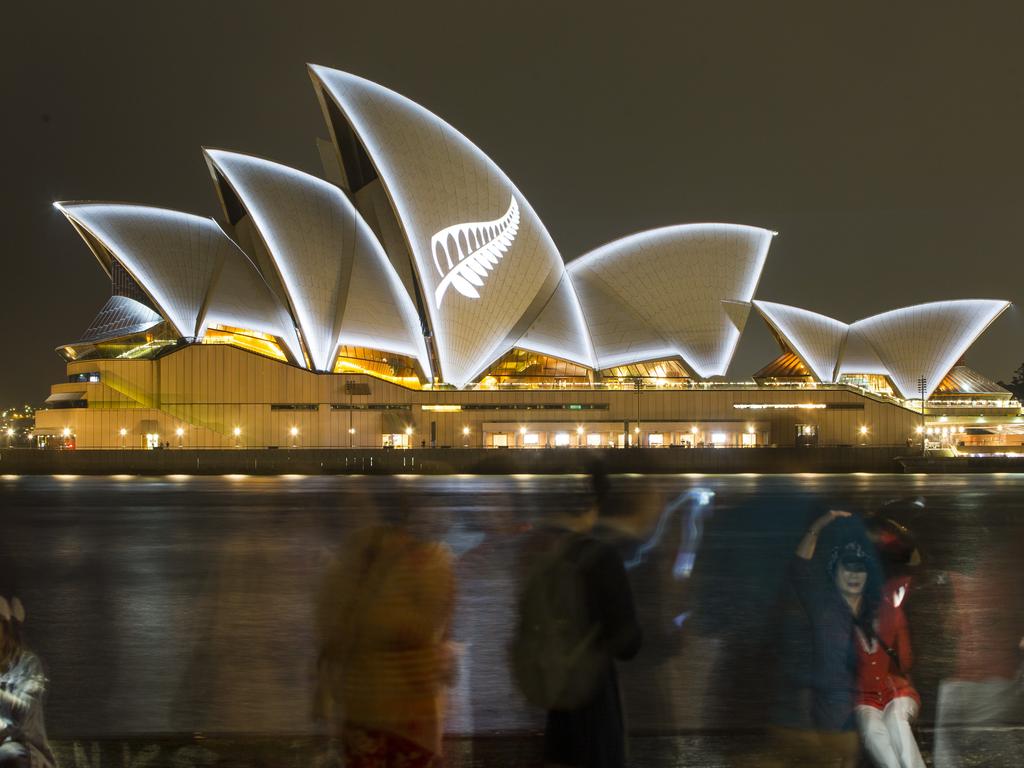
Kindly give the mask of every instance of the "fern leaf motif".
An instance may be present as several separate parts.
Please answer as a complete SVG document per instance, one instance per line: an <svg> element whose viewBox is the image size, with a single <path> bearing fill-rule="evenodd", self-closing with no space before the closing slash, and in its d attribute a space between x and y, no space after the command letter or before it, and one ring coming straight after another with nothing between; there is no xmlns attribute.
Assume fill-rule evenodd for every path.
<svg viewBox="0 0 1024 768"><path fill-rule="evenodd" d="M435 291L435 306L440 309L442 301L450 286L467 298L478 299L480 295L477 289L483 286L486 278L511 246L517 234L520 222L520 212L518 204L513 196L507 211L502 217L493 221L457 224L437 232L431 239L431 251L441 280Z"/></svg>

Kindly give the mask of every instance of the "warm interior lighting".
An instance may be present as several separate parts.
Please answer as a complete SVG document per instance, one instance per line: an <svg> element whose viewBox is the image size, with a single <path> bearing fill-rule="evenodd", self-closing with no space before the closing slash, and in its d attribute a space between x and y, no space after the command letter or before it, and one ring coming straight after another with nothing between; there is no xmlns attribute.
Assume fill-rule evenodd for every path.
<svg viewBox="0 0 1024 768"><path fill-rule="evenodd" d="M799 409L803 410L824 409L828 406L824 403L736 403L733 407L737 409L765 410L772 409L780 410Z"/></svg>
<svg viewBox="0 0 1024 768"><path fill-rule="evenodd" d="M585 431L583 426L578 426L576 430L577 435L583 435Z"/></svg>
<svg viewBox="0 0 1024 768"><path fill-rule="evenodd" d="M924 427L918 425L915 429L916 434L921 435L924 431Z"/></svg>
<svg viewBox="0 0 1024 768"><path fill-rule="evenodd" d="M348 429L348 433L351 435L353 435L356 433L356 429L353 427Z"/></svg>
<svg viewBox="0 0 1024 768"><path fill-rule="evenodd" d="M692 426L690 431L692 435L696 435L700 433L698 427L694 426Z"/></svg>
<svg viewBox="0 0 1024 768"><path fill-rule="evenodd" d="M526 427L521 427L520 430L520 434L525 436L526 435L528 430L527 429Z"/></svg>
<svg viewBox="0 0 1024 768"><path fill-rule="evenodd" d="M415 360L406 356L368 348L343 345L340 349L334 365L334 373L356 373L368 375L410 389L420 390L424 387L417 373L417 364Z"/></svg>
<svg viewBox="0 0 1024 768"><path fill-rule="evenodd" d="M258 331L223 325L215 325L208 327L202 339L202 344L215 344L232 346L281 361L286 361L287 357L276 337Z"/></svg>
<svg viewBox="0 0 1024 768"><path fill-rule="evenodd" d="M422 405L421 410L425 411L442 413L457 412L462 412L462 405L427 405Z"/></svg>

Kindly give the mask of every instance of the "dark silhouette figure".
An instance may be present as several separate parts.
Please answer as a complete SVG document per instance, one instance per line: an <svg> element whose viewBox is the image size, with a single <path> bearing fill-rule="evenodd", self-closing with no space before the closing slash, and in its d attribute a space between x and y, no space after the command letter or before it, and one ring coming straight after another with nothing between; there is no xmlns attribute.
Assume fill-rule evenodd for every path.
<svg viewBox="0 0 1024 768"><path fill-rule="evenodd" d="M623 561L615 548L591 535L601 507L607 500L607 479L599 472L593 478L592 502L565 515L555 523L534 533L524 545L523 556L526 575L520 592L518 622L510 653L515 680L528 701L547 710L544 752L546 765L579 768L618 768L626 764L624 721L615 661L632 658L641 646L641 634Z"/></svg>

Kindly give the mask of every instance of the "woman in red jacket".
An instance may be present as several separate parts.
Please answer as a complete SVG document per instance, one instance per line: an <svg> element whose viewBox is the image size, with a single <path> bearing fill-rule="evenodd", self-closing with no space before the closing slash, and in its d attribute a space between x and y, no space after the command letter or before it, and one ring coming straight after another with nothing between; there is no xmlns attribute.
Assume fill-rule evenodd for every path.
<svg viewBox="0 0 1024 768"><path fill-rule="evenodd" d="M892 579L884 588L883 595L873 618L867 617L856 620L854 631L858 660L859 694L856 712L858 727L866 750L879 768L921 768L925 766L911 729L911 722L920 710L920 698L906 677L913 661L906 617L900 604L908 586L900 579Z"/></svg>

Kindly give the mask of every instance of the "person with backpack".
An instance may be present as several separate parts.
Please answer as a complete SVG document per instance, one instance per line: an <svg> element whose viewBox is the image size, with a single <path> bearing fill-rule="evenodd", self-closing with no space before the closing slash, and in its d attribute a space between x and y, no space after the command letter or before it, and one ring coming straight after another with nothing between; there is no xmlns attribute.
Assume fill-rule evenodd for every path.
<svg viewBox="0 0 1024 768"><path fill-rule="evenodd" d="M533 533L523 548L525 575L519 594L517 623L509 654L514 680L528 702L547 711L543 754L546 765L579 768L620 768L626 765L625 726L615 662L630 659L641 649L641 634L623 561L615 548L591 535L601 507L607 504L608 480L602 472L593 473L591 503L562 516L557 522Z"/></svg>

